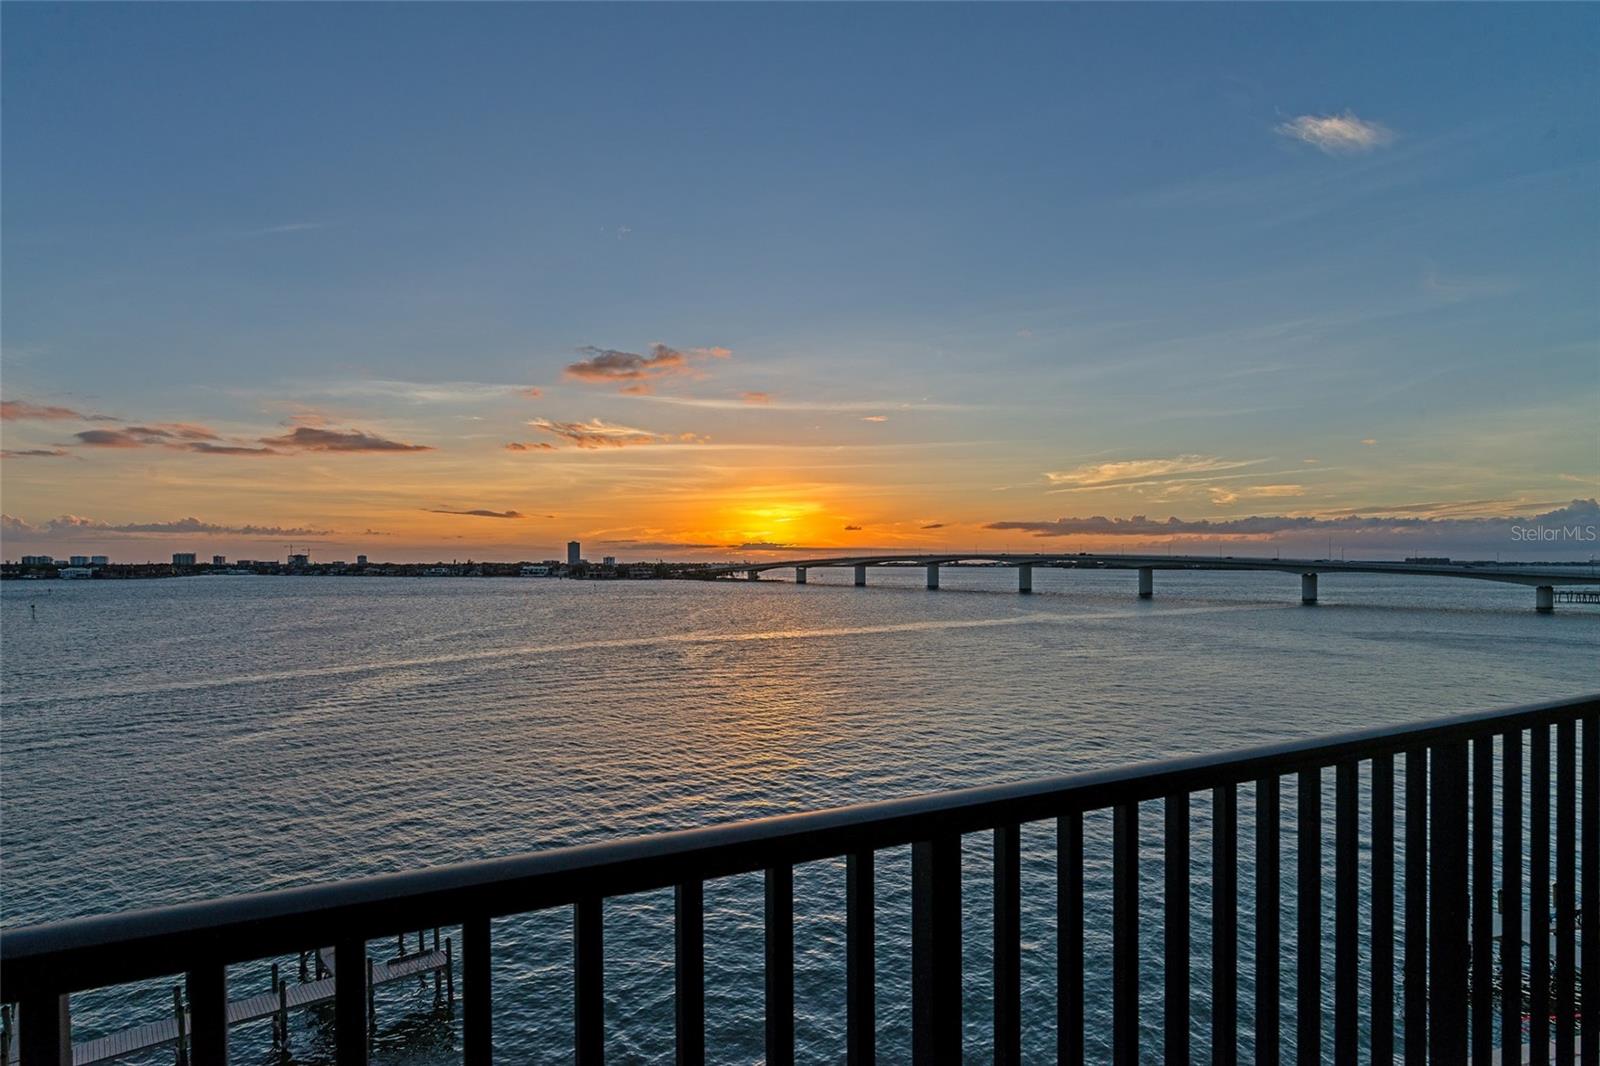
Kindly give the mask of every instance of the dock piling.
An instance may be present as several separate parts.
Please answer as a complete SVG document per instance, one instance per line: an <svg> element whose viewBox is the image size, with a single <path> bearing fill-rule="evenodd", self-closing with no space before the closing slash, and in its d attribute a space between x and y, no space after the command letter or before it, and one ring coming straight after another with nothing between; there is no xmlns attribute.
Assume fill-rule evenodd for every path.
<svg viewBox="0 0 1600 1066"><path fill-rule="evenodd" d="M1153 567L1139 567L1138 572L1138 599L1150 599L1153 595Z"/></svg>
<svg viewBox="0 0 1600 1066"><path fill-rule="evenodd" d="M452 951L452 939L447 937L444 941L444 947L446 960L445 971L445 977L447 989L447 1005L453 1015L454 983L453 956Z"/></svg>
<svg viewBox="0 0 1600 1066"><path fill-rule="evenodd" d="M1301 601L1303 605L1316 605L1318 597L1318 575L1314 573L1303 573L1301 577Z"/></svg>
<svg viewBox="0 0 1600 1066"><path fill-rule="evenodd" d="M281 1047L282 1030L279 1018L275 1016L273 1020L272 1033L272 1040L274 1048ZM278 962L272 962L270 969L270 986L275 992L278 988L280 983L279 972L279 966Z"/></svg>
<svg viewBox="0 0 1600 1066"><path fill-rule="evenodd" d="M176 1051L176 1060L177 1066L188 1066L188 1054L186 1024L186 1020L181 987L175 984L172 989L173 1006L177 1032Z"/></svg>

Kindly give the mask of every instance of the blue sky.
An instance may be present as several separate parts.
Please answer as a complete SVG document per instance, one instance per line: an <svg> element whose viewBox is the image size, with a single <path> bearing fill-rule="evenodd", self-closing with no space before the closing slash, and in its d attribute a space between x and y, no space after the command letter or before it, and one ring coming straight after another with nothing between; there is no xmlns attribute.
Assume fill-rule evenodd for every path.
<svg viewBox="0 0 1600 1066"><path fill-rule="evenodd" d="M1430 514L1478 520L1533 515L1595 496L1600 482L1600 239L1600 14L1591 6L6 5L4 9L4 392L7 400L119 420L108 425L203 427L221 447L200 455L159 436L96 446L94 421L20 415L5 421L7 547L85 535L150 551L194 531L118 533L192 519L243 551L248 527L313 531L333 552L390 536L394 555L555 546L572 534L624 544L875 543L993 543L993 523L1141 514L1198 521L1247 517ZM570 374L589 348L648 356L654 343L686 356L647 383ZM585 447L533 422L637 429L637 447ZM307 447L289 438L302 424L428 450ZM1412 543L1391 527L1362 541L1376 552ZM435 515L487 508L512 521ZM538 438L557 450L504 451Z"/></svg>

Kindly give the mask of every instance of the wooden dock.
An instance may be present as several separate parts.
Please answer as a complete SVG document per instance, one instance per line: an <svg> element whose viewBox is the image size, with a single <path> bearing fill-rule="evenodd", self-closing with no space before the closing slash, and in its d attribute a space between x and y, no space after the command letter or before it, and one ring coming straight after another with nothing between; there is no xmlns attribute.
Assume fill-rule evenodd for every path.
<svg viewBox="0 0 1600 1066"><path fill-rule="evenodd" d="M287 1015L291 1011L334 1002L336 954L331 947L315 952L316 977L309 978L303 958L301 981L277 981L277 990L228 1002L227 1023L231 1026L275 1018L274 1045L287 1038ZM187 1063L187 1037L191 1024L187 1010L174 1009L172 1016L73 1045L73 1066L86 1066L130 1056L168 1045L175 1045L178 1065ZM442 981L453 1003L452 947L447 937L441 946L436 930L433 949L421 950L422 935L418 934L419 950L383 961L367 958L369 1016L373 1009L372 993L376 987L409 978L435 977L436 994ZM19 1062L19 1053L8 1008L6 1022L6 1066ZM179 988L174 988L174 1004L181 1004Z"/></svg>

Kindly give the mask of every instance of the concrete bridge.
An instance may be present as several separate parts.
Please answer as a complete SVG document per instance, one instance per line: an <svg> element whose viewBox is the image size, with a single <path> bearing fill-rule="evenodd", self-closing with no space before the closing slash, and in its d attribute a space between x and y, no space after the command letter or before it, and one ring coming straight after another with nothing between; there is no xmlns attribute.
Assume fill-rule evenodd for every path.
<svg viewBox="0 0 1600 1066"><path fill-rule="evenodd" d="M1019 593L1031 593L1034 567L1137 570L1139 598L1152 597L1155 570L1228 570L1277 571L1301 575L1301 603L1311 606L1317 602L1317 582L1320 573L1352 573L1476 579L1534 586L1536 611L1547 613L1554 609L1555 586L1600 585L1600 567L1549 567L1479 563L1444 563L1294 559L1229 556L1218 557L1083 553L1007 553L955 552L930 554L888 554L729 564L696 571L694 576L716 578L742 575L756 581L764 571L793 568L796 584L806 584L808 570L820 568L853 568L856 587L865 587L869 567L925 567L927 589L939 589L940 567L960 563L983 563L1016 568Z"/></svg>

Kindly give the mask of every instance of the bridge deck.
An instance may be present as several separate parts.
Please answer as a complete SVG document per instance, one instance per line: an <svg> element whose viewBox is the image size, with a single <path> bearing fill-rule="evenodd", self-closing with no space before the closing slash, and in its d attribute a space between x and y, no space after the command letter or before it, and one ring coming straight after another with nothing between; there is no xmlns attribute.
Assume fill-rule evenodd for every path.
<svg viewBox="0 0 1600 1066"><path fill-rule="evenodd" d="M1371 560L1301 559L1276 557L1153 555L1109 553L958 552L890 554L807 558L723 564L705 568L688 576L715 577L790 568L799 569L862 566L937 566L969 561L991 563L1002 566L1169 570L1244 570L1318 574L1351 573L1449 577L1506 582L1534 586L1600 585L1600 566L1553 566L1486 563L1429 563Z"/></svg>

